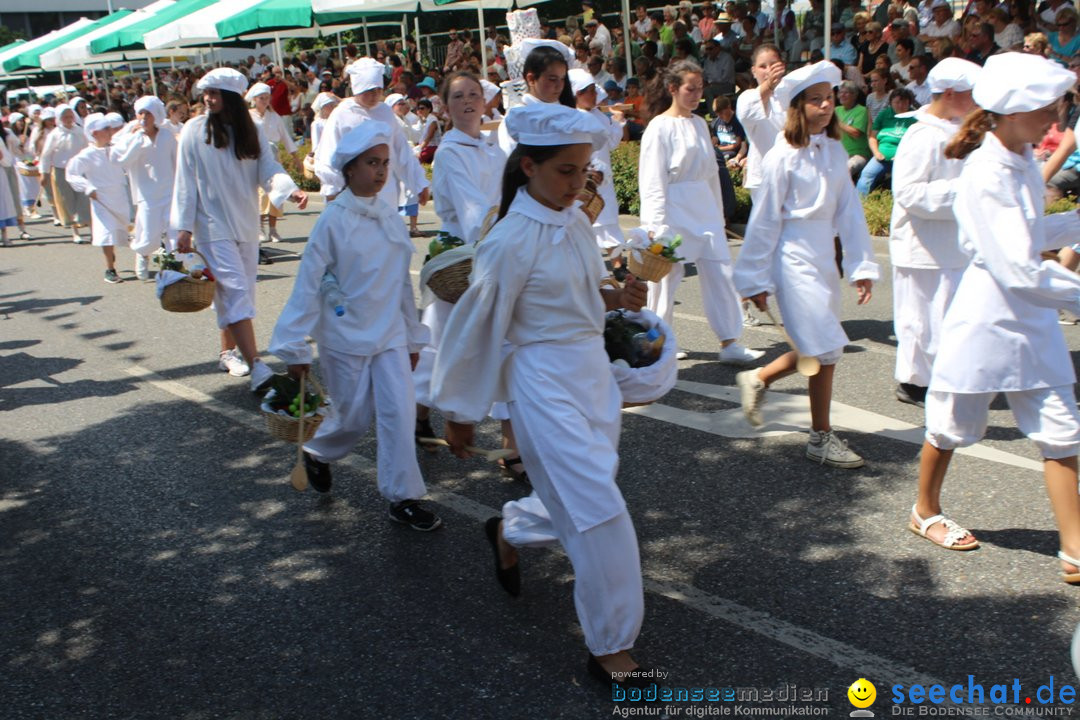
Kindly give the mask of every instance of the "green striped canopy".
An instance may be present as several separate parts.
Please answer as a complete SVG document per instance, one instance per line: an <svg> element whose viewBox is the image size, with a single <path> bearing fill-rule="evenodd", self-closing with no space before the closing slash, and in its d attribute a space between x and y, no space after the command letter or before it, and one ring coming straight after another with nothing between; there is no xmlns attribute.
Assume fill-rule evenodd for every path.
<svg viewBox="0 0 1080 720"><path fill-rule="evenodd" d="M132 49L145 49L143 39L146 34L162 26L219 1L220 0L178 0L175 4L156 13L150 18L123 28L114 33L107 34L92 41L90 45L90 51L95 55Z"/></svg>
<svg viewBox="0 0 1080 720"><path fill-rule="evenodd" d="M41 55L92 31L110 24L129 14L132 10L120 10L71 32L59 34L50 42L37 45L31 49L3 61L3 69L8 72L30 69L39 69Z"/></svg>
<svg viewBox="0 0 1080 720"><path fill-rule="evenodd" d="M367 12L339 12L319 13L313 12L311 0L266 0L258 4L220 21L215 25L218 35L224 38L296 28L308 28L316 24L321 26L342 25L354 22L359 23L363 18L379 14Z"/></svg>

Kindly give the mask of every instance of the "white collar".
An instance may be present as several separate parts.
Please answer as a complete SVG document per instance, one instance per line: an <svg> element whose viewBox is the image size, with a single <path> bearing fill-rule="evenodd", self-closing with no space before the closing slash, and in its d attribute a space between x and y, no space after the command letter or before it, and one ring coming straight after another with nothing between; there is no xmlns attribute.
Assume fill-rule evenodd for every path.
<svg viewBox="0 0 1080 720"><path fill-rule="evenodd" d="M457 128L452 128L443 135L442 142L447 143L453 143L473 147L480 147L486 143L482 136L479 138L474 138Z"/></svg>
<svg viewBox="0 0 1080 720"><path fill-rule="evenodd" d="M389 241L401 244L409 248L410 252L415 252L415 247L405 231L405 227L396 211L376 196L372 198L358 197L347 186L334 200L332 204L378 223Z"/></svg>
<svg viewBox="0 0 1080 720"><path fill-rule="evenodd" d="M559 228L551 237L551 244L558 245L566 235L568 229L574 223L585 221L587 222L587 218L577 205L561 210L556 210L543 205L533 198L528 192L526 187L520 187L508 211L525 216L542 224Z"/></svg>
<svg viewBox="0 0 1080 720"><path fill-rule="evenodd" d="M1012 169L1023 171L1027 171L1033 162L1033 152L1030 144L1026 145L1022 155L1016 153L1005 147L993 132L987 132L981 146L994 155L999 162Z"/></svg>

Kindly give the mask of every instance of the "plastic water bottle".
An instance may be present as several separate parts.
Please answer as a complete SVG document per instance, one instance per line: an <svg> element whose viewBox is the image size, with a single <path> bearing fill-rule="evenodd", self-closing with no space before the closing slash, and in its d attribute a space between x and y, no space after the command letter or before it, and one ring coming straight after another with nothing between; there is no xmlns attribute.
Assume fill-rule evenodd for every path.
<svg viewBox="0 0 1080 720"><path fill-rule="evenodd" d="M635 357L634 367L643 367L653 364L660 356L665 338L655 326L646 332L634 335L631 341Z"/></svg>
<svg viewBox="0 0 1080 720"><path fill-rule="evenodd" d="M333 309L336 316L340 317L344 316L346 310L345 305L345 298L342 292L336 277L332 272L328 271L324 274L321 282L320 291L328 305Z"/></svg>

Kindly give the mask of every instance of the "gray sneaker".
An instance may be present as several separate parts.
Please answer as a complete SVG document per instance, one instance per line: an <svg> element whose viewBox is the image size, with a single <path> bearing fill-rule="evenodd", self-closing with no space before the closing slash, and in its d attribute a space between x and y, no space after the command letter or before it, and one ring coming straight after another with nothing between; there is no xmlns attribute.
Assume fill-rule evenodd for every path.
<svg viewBox="0 0 1080 720"><path fill-rule="evenodd" d="M107 269L104 274L104 282L112 284L117 284L122 282L122 280L114 269Z"/></svg>
<svg viewBox="0 0 1080 720"><path fill-rule="evenodd" d="M765 383L759 378L757 368L736 374L736 381L741 393L741 403L744 416L753 427L760 427L763 423L761 409L764 403L766 388Z"/></svg>
<svg viewBox="0 0 1080 720"><path fill-rule="evenodd" d="M838 437L835 431L821 432L810 430L808 443L806 451L806 457L822 464L844 469L852 469L862 467L865 462L863 458L848 448L847 443Z"/></svg>

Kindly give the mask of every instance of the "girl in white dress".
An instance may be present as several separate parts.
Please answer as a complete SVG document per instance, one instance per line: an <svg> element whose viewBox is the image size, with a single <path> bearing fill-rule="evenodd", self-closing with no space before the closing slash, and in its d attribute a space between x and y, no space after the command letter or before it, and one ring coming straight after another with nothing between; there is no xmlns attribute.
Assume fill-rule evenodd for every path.
<svg viewBox="0 0 1080 720"><path fill-rule="evenodd" d="M74 111L68 105L61 105L56 108L58 124L46 138L41 154L40 168L43 177L50 177L53 193L53 199L60 224L72 227L72 239L77 245L87 242L80 236L79 228L89 225L91 221L91 211L87 196L74 190L66 179L66 167L69 161L88 144L83 128L76 124Z"/></svg>
<svg viewBox="0 0 1080 720"><path fill-rule="evenodd" d="M268 141L274 146L276 154L279 145L287 154L296 155L298 148L283 119L270 106L271 87L258 81L247 91L245 98L252 107L250 111L252 119ZM260 191L260 217L268 223L267 238L272 242L281 242L281 237L277 229L278 219L284 214L281 208L276 207L270 202L265 192Z"/></svg>
<svg viewBox="0 0 1080 720"><path fill-rule="evenodd" d="M53 196L51 177L41 166L41 157L48 135L54 131L57 126L55 109L32 106L30 110L32 119L34 115L33 107L37 107L37 117L31 129L28 148L34 160L38 161L39 181L42 190L49 204L53 217L52 222L54 226L61 226L60 214ZM35 211L30 213L30 219L37 219L41 215Z"/></svg>
<svg viewBox="0 0 1080 720"><path fill-rule="evenodd" d="M841 72L831 62L825 61L796 70L781 81L775 93L787 115L785 129L763 161L762 183L747 226L746 239L736 263L735 282L740 294L765 311L769 295L775 295L787 330L800 354L820 360L820 371L808 380L812 426L805 456L817 462L840 468L860 468L865 462L831 430L830 411L834 370L848 340L840 323L840 278L836 267L834 238L839 234L844 247L844 274L857 289L859 305L870 301L873 281L879 274L863 212L847 169L847 154L840 142L833 89L841 82ZM745 416L754 427L763 424L761 410L767 386L796 372L797 355L793 349L762 368L737 374Z"/></svg>
<svg viewBox="0 0 1080 720"><path fill-rule="evenodd" d="M639 169L642 226L654 232L666 231L683 238L677 254L696 265L706 316L711 328L721 342L719 360L723 363L746 366L763 356L762 352L746 348L737 342L742 330L740 301L732 281L732 264L726 238L721 186L709 130L703 119L692 112L698 107L704 88L702 69L691 61L674 62L655 80L650 92L649 104L654 115L642 136ZM684 277L684 263L677 263L660 282L649 282L649 308L671 326L673 322L676 290ZM683 359L687 353L680 351L678 356Z"/></svg>
<svg viewBox="0 0 1080 720"><path fill-rule="evenodd" d="M524 462L534 487L533 495L504 505L502 518L492 517L484 527L494 552L497 579L509 594L520 594L517 548L562 544L575 571L575 602L589 651L588 671L610 689L614 674L639 669L630 654L643 618L643 594L638 547L632 521L615 480L622 396L612 376L602 337L605 308L640 308L646 298L643 286L633 282L620 291L599 290L606 271L587 216L574 204L584 185L593 151L606 142L606 131L591 116L556 104L536 103L509 112L503 123L517 147L507 162L500 212L502 219L478 247L470 287L454 307L444 331L455 342L441 344L431 388L435 404L448 419L447 439L456 455L468 457L465 446L472 444L473 424L485 417L493 400L507 400ZM503 344L509 339L514 352L504 357ZM634 677L617 682L637 684Z"/></svg>
<svg viewBox="0 0 1080 720"><path fill-rule="evenodd" d="M761 183L761 163L766 153L770 150L783 129L786 116L773 94L777 85L786 73L786 67L776 46L769 44L761 44L753 51L751 71L758 85L739 94L736 105L736 116L746 133L749 143L749 148L745 159L743 185L754 198Z"/></svg>
<svg viewBox="0 0 1080 720"><path fill-rule="evenodd" d="M263 188L273 204L280 206L287 200L295 201L300 209L306 208L307 198L278 163L268 142L252 121L242 98L247 86L247 78L231 68L219 68L206 73L195 86L202 94L207 112L186 122L181 135L170 222L177 235L177 251L189 253L195 240L216 280L214 306L221 335L220 368L235 376L251 375L250 386L255 393L264 390L274 374L259 357L252 320L255 315L255 284L257 275L259 214L257 188Z"/></svg>
<svg viewBox="0 0 1080 720"><path fill-rule="evenodd" d="M91 203L92 229L91 236L93 245L102 248L106 266L104 281L113 285L122 281L115 270L115 246L129 246L128 227L131 211L125 174L111 141L116 132L111 126L111 120L98 112L85 116L82 131L92 138L93 144L83 149L67 163L66 180L74 190L88 197Z"/></svg>
<svg viewBox="0 0 1080 720"><path fill-rule="evenodd" d="M979 546L972 534L942 514L940 492L954 449L977 443L985 433L989 405L999 392L1004 392L1021 431L1034 441L1043 455L1046 487L1059 531L1059 554L1066 583L1080 583L1080 497L1077 493L1077 451L1080 446L1080 420L1074 394L1075 372L1056 314L1059 309L1080 313L1080 276L1040 257L1042 251L1068 245L1080 235L1080 217L1073 211L1044 217L1044 184L1032 154L1032 145L1039 142L1057 118L1057 102L1076 82L1075 74L1038 55L1010 53L989 57L975 85L972 97L978 106L946 149L945 156L966 161L956 186L954 209L963 245L973 253L944 321L926 401L926 435L920 462L918 497L908 525L914 532L947 549L969 550Z"/></svg>
<svg viewBox="0 0 1080 720"><path fill-rule="evenodd" d="M293 291L275 326L269 349L288 365L290 375L298 379L308 372L313 355L306 338L313 337L318 344L322 371L335 403L330 415L304 447L304 466L313 489L328 493L333 482L329 463L345 458L368 430L374 415L377 439L377 477L380 493L390 502L389 519L425 532L440 527L441 519L417 503L426 492L409 433L416 419L411 372L428 337L427 330L419 323L408 268L414 248L393 207L381 201L377 195L389 178L389 144L393 128L376 120L359 125L343 137L331 162L345 179L346 187L327 207L312 230L301 261ZM321 287L327 272L334 274L344 298L345 314L339 316L323 296Z"/></svg>
<svg viewBox="0 0 1080 720"><path fill-rule="evenodd" d="M17 166L25 157L24 145L26 140L24 115L18 112L9 114L6 125L0 129L4 142L4 149L11 162L2 169L6 176L8 189L12 199L16 221L19 231L19 240L29 240L30 237L26 230L21 193L20 175L17 171Z"/></svg>

